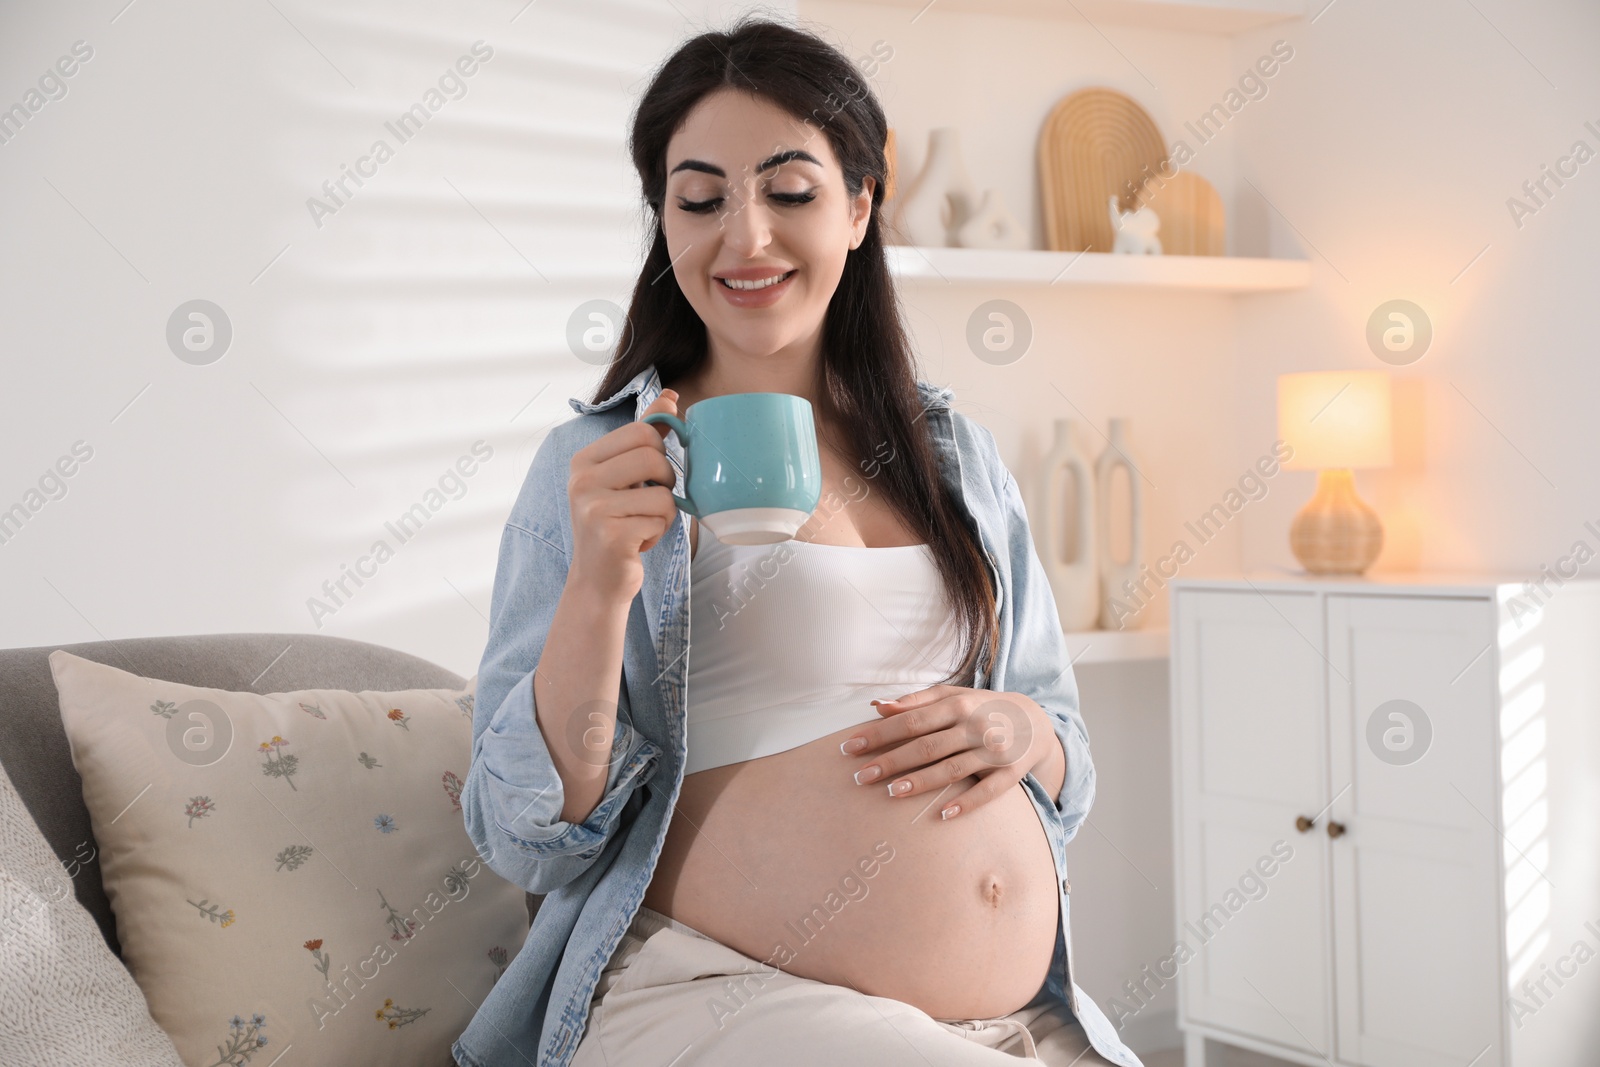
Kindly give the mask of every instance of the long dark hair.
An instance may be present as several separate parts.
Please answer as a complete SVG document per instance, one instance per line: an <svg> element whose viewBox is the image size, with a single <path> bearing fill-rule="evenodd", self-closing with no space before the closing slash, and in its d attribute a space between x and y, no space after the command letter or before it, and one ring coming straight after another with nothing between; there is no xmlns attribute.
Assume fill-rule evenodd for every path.
<svg viewBox="0 0 1600 1067"><path fill-rule="evenodd" d="M962 661L946 683L971 686L978 662L991 662L998 643L996 594L974 522L942 481L917 389L914 363L885 254L880 222L886 172L887 121L880 105L854 64L819 36L776 22L748 15L723 32L706 32L688 41L662 64L644 94L634 115L629 147L650 212L653 231L613 359L593 399L608 398L653 362L664 387L698 370L708 356L706 327L675 281L661 220L666 186L666 151L671 137L700 99L724 87L758 94L801 120L822 126L840 163L849 196L859 196L866 175L875 178L870 218L862 242L849 253L822 330L819 395L837 417L857 460L879 459L874 478L891 506L930 547L962 629Z"/></svg>

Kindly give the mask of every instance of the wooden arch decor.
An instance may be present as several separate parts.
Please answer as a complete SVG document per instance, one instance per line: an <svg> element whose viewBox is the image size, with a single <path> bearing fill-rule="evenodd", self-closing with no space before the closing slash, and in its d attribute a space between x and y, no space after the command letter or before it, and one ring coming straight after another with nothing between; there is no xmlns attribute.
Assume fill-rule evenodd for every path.
<svg viewBox="0 0 1600 1067"><path fill-rule="evenodd" d="M1140 185L1151 175L1161 175L1170 154L1152 117L1133 98L1109 88L1087 88L1068 95L1053 108L1042 127L1038 152L1046 239L1051 250L1111 252L1115 236L1109 216L1109 197L1116 193L1124 210L1131 210Z"/></svg>
<svg viewBox="0 0 1600 1067"><path fill-rule="evenodd" d="M1225 220L1222 202L1214 187L1205 179L1181 169L1170 178L1156 175L1144 185L1137 199L1138 205L1151 207L1160 219L1159 237L1164 255L1222 256L1225 251Z"/></svg>

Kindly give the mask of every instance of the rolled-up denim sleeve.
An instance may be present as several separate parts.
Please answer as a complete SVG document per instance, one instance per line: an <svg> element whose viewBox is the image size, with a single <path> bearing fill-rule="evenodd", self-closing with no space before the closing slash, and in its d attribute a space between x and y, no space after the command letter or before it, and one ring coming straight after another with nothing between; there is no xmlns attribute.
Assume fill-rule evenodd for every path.
<svg viewBox="0 0 1600 1067"><path fill-rule="evenodd" d="M489 636L479 670L471 764L461 795L465 826L480 855L495 872L535 894L547 894L574 880L595 861L617 829L628 799L657 764L662 751L633 727L621 678L605 790L597 806L581 824L561 820L565 791L550 752L551 744L580 745L582 737L547 739L536 717L532 672L540 659L566 578L569 563L563 550L550 539L510 521L503 532L492 597ZM573 730L593 729L578 721ZM534 485L538 459L528 481Z"/></svg>
<svg viewBox="0 0 1600 1067"><path fill-rule="evenodd" d="M1053 592L1036 549L1018 483L995 453L994 461L1004 473L997 493L1003 509L1011 572L1009 594L1014 612L1013 648L1006 684L1011 691L1028 695L1048 713L1067 760L1064 782L1055 800L1063 821L1066 841L1072 840L1093 804L1096 778L1087 732L1079 707L1078 689Z"/></svg>

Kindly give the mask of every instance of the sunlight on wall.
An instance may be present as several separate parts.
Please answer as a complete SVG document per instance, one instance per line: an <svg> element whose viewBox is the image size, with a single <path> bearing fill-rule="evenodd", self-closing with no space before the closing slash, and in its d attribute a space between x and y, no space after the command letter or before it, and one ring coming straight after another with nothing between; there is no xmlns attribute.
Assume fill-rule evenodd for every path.
<svg viewBox="0 0 1600 1067"><path fill-rule="evenodd" d="M1546 653L1539 636L1543 611L1503 624L1499 630L1502 762L1501 822L1504 827L1503 864L1509 987L1515 988L1550 944L1551 892L1544 872L1551 866L1548 831L1545 688L1541 675Z"/></svg>
<svg viewBox="0 0 1600 1067"><path fill-rule="evenodd" d="M637 182L624 145L629 117L646 75L686 30L672 6L613 2L534 9L490 23L419 5L398 14L390 5L361 4L297 13L297 25L311 41L327 41L360 92L308 91L295 69L306 42L287 36L264 59L267 79L294 118L273 131L272 163L281 183L305 191L283 226L289 248L267 276L284 298L270 323L277 373L292 377L273 397L291 421L309 427L327 463L294 467L300 476L285 490L284 535L299 548L290 585L305 602L304 622L332 632L360 633L405 646L446 618L463 639L436 638L471 656L484 638L500 527L545 432L572 415L566 398L587 395L601 370L567 348L567 319L581 303L601 297L625 306L640 256ZM364 503L351 507L353 483Z"/></svg>
<svg viewBox="0 0 1600 1067"><path fill-rule="evenodd" d="M6 383L15 404L0 459L0 492L14 500L80 438L94 452L67 490L6 545L0 592L14 609L0 620L12 645L202 632L325 632L387 644L470 674L481 654L500 534L529 464L550 427L575 416L566 399L590 396L602 368L568 343L569 320L592 299L626 305L642 254L642 206L626 144L632 112L654 69L687 37L754 5L782 18L791 3L629 0L541 3L474 0L446 7L409 0L227 6L175 0L97 10L39 4L0 15L0 57L27 67L83 38L96 50L67 95L4 146L8 166L0 171L0 231L26 276L0 288L0 309L14 353ZM173 347L168 325L197 299L216 309L230 342L203 358Z"/></svg>

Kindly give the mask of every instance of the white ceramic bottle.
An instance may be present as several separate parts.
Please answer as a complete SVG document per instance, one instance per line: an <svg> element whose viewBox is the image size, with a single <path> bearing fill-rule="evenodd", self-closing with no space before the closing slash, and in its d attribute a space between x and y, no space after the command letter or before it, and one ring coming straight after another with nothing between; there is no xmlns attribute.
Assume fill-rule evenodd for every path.
<svg viewBox="0 0 1600 1067"><path fill-rule="evenodd" d="M1128 440L1129 420L1123 416L1109 419L1108 445L1096 462L1097 549L1101 596L1099 623L1101 629L1120 630L1137 628L1144 615L1143 611L1129 612L1130 605L1142 608L1144 594L1136 589L1143 550L1141 477L1132 458ZM1113 559L1110 534L1112 513L1111 494L1113 474L1119 466L1125 471L1128 490L1129 551L1127 560Z"/></svg>
<svg viewBox="0 0 1600 1067"><path fill-rule="evenodd" d="M1048 453L1042 458L1029 503L1036 549L1054 594L1061 623L1065 631L1094 630L1100 611L1099 577L1094 516L1096 496L1094 467L1087 453L1079 447L1073 432L1074 420L1061 418L1054 420L1054 442Z"/></svg>
<svg viewBox="0 0 1600 1067"><path fill-rule="evenodd" d="M955 235L977 209L978 193L966 170L962 157L959 129L952 127L939 127L930 131L928 151L924 167L903 194L897 194L897 204L893 213L894 227L900 238L911 245L942 247L956 244Z"/></svg>

